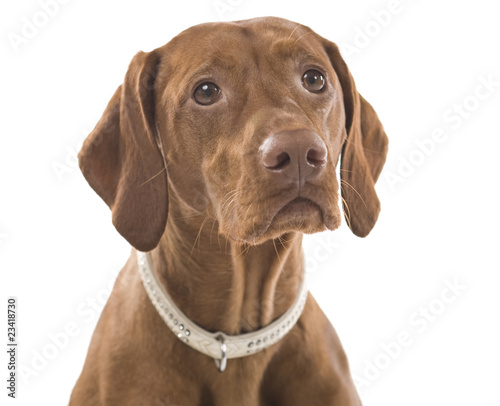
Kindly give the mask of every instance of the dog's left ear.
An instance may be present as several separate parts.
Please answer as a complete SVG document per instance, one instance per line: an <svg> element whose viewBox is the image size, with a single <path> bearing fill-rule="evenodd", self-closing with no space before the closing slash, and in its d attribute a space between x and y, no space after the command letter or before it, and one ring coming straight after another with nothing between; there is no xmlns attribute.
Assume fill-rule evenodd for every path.
<svg viewBox="0 0 500 406"><path fill-rule="evenodd" d="M341 192L343 199L344 214L349 226L355 235L363 237L369 234L376 222L380 211L380 202L375 190L375 185L386 159L388 147L388 139L381 123L376 113L370 104L357 92L354 81L336 45L329 41L323 40L324 47L342 86L346 118L345 123L347 137L342 150L340 174L341 178Z"/></svg>
<svg viewBox="0 0 500 406"><path fill-rule="evenodd" d="M149 53L139 52L131 62L122 85L118 88L105 110L101 119L85 141L78 156L81 170L90 185L112 210L113 223L120 234L134 247L142 251L149 251L156 247L165 229L168 209L168 191L165 159L156 125L155 114L155 83L157 78L159 58L155 50Z"/></svg>

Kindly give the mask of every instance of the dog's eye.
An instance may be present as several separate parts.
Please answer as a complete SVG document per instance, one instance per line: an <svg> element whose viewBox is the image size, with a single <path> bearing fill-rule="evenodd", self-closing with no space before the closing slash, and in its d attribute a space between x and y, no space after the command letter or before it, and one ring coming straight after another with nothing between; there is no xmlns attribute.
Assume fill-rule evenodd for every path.
<svg viewBox="0 0 500 406"><path fill-rule="evenodd" d="M220 97L221 91L218 86L213 83L208 82L200 84L195 90L193 97L198 104L205 105L209 105L215 103Z"/></svg>
<svg viewBox="0 0 500 406"><path fill-rule="evenodd" d="M326 81L324 75L317 70L311 69L306 71L302 77L302 81L304 88L311 92L315 93L319 93L323 91L326 85Z"/></svg>

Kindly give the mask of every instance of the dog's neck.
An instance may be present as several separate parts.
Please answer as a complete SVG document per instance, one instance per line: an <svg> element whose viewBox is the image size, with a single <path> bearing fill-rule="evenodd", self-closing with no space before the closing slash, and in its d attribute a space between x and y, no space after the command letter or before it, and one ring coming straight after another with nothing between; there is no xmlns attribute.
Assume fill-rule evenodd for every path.
<svg viewBox="0 0 500 406"><path fill-rule="evenodd" d="M152 254L153 264L159 279L180 309L193 321L207 330L224 332L231 335L252 331L265 326L284 313L292 304L296 297L302 277L302 233L287 233L279 240L271 240L257 246L241 245L218 234L218 223L203 216L191 213L171 205L166 229L158 247Z"/></svg>

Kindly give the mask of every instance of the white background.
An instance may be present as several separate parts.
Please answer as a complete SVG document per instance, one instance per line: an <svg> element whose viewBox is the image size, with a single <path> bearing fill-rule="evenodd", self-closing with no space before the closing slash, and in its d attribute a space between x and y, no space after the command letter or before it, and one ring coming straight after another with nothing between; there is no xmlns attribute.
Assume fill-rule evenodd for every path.
<svg viewBox="0 0 500 406"><path fill-rule="evenodd" d="M499 7L497 1L403 0L387 15L390 1L304 1L221 0L218 4L234 4L217 13L213 0L182 2L144 0L140 2L69 0L44 21L39 1L2 2L0 17L2 34L1 47L0 245L1 299L4 310L9 294L19 297L19 363L25 368L15 405L65 405L81 369L95 323L115 276L129 255L129 246L112 227L109 210L86 183L76 167L75 156L81 142L96 123L136 52L161 46L182 30L204 21L233 20L272 15L300 22L340 45L360 91L377 111L391 140L388 161L377 186L383 209L374 231L364 240L352 235L345 224L337 231L306 238L305 246L312 291L340 335L365 405L384 406L499 406L500 282L498 252L499 209L500 99ZM17 48L11 44L12 35L22 35L23 25L35 18L42 27ZM436 129L443 129L446 140L429 147L427 156L420 152L417 143L430 138ZM0 366L2 387L6 387L7 363L3 349ZM461 285L455 292L445 291L448 304L440 298L448 283ZM475 94L482 81L493 81L490 91L479 88L480 101ZM393 343L406 331L405 348ZM417 312L430 307L430 322ZM7 341L5 316L0 341ZM458 108L464 109L464 118L456 119ZM4 388L0 404L7 404ZM65 340L67 329L77 329Z"/></svg>

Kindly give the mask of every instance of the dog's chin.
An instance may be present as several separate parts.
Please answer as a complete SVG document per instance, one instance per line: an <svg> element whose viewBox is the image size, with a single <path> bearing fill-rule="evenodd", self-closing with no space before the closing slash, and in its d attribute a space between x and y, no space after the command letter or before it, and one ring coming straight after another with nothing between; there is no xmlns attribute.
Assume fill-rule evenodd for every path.
<svg viewBox="0 0 500 406"><path fill-rule="evenodd" d="M301 232L307 234L311 234L323 231L337 229L341 224L339 211L332 213L327 213L317 204L307 198L298 197L286 204L278 210L272 218L264 222L258 227L253 227L251 232L239 234L238 232L227 234L233 241L243 244L258 245L263 243L268 240L278 238L287 233L292 232ZM234 230L238 230L237 224Z"/></svg>

